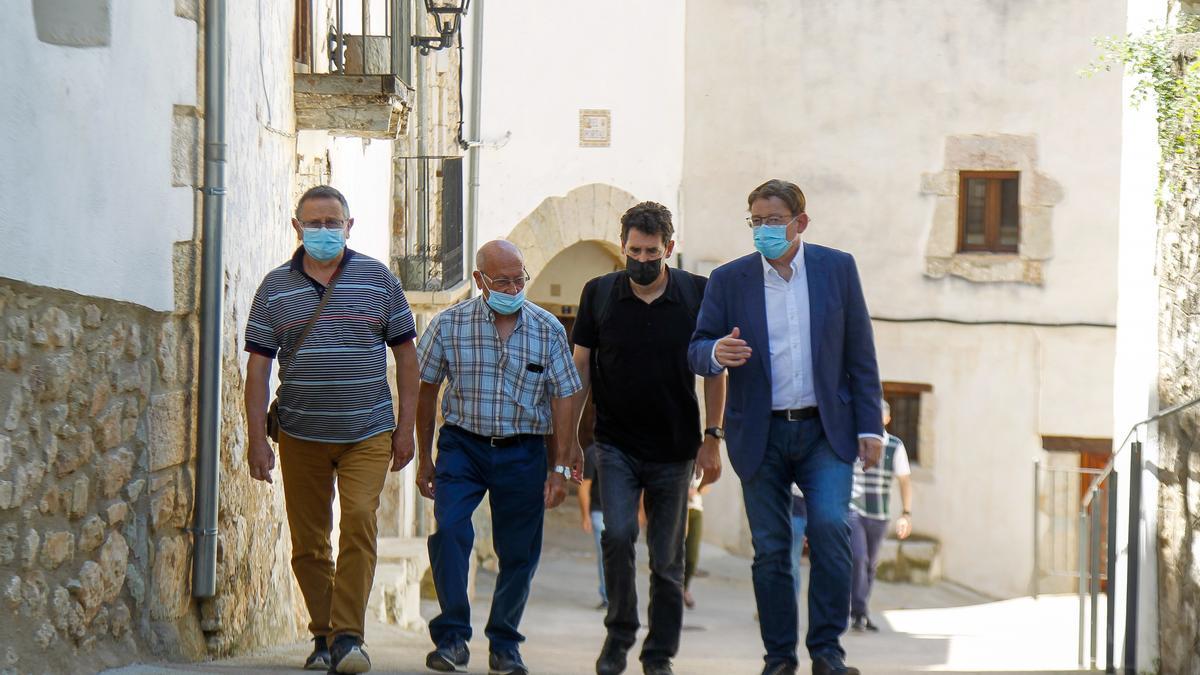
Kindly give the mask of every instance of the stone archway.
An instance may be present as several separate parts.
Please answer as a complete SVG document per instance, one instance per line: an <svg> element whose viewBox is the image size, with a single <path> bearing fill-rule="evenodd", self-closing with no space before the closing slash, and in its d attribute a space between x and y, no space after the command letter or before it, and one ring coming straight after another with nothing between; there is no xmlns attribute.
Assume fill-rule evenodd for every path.
<svg viewBox="0 0 1200 675"><path fill-rule="evenodd" d="M521 248L524 254L528 273L535 278L558 253L579 242L592 241L602 246L620 260L620 216L639 201L635 196L619 188L606 184L594 183L575 188L562 197L549 197L513 228L506 238Z"/></svg>

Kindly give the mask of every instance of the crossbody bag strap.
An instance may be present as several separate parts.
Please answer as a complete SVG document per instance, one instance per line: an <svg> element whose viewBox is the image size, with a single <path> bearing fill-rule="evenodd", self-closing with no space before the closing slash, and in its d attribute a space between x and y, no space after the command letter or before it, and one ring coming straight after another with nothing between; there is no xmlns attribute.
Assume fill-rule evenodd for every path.
<svg viewBox="0 0 1200 675"><path fill-rule="evenodd" d="M288 354L289 357L297 353L312 330L332 295L335 286L340 276L343 267L339 267L331 278L314 313L310 318L300 336L295 346Z"/></svg>

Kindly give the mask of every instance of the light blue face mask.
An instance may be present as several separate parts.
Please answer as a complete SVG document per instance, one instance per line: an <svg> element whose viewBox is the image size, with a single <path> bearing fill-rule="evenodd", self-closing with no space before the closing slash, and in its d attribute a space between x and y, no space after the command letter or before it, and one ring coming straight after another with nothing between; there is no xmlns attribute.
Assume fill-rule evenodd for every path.
<svg viewBox="0 0 1200 675"><path fill-rule="evenodd" d="M487 304L496 312L503 315L510 315L515 313L520 310L526 300L525 289L523 289L516 294L509 294L489 289L489 294L486 299Z"/></svg>
<svg viewBox="0 0 1200 675"><path fill-rule="evenodd" d="M331 260L336 257L345 247L345 230L340 228L336 229L325 228L315 229L303 228L303 245L306 251L313 259L323 262Z"/></svg>
<svg viewBox="0 0 1200 675"><path fill-rule="evenodd" d="M764 225L753 228L754 246L767 259L776 259L784 255L792 245L792 241L787 238L787 225Z"/></svg>

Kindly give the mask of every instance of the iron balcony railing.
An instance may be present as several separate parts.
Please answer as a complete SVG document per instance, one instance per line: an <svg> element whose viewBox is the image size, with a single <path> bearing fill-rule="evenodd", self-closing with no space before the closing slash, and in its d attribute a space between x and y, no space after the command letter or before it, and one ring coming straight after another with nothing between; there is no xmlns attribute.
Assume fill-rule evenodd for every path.
<svg viewBox="0 0 1200 675"><path fill-rule="evenodd" d="M1083 498L1079 514L1079 631L1078 646L1079 666L1085 665L1085 652L1089 654L1086 663L1092 669L1097 668L1098 648L1098 612L1102 578L1107 581L1105 629L1106 654L1105 667L1107 673L1115 673L1116 619L1115 614L1117 550L1118 478L1114 463L1127 446L1130 452L1130 468L1128 480L1128 532L1123 667L1125 673L1136 673L1141 534L1142 516L1143 446L1137 432L1152 423L1171 417L1200 404L1200 397L1187 402L1164 409L1133 425L1106 465L1091 482ZM1102 577L1100 524L1103 518L1107 519L1107 546Z"/></svg>
<svg viewBox="0 0 1200 675"><path fill-rule="evenodd" d="M394 75L407 84L411 82L412 59L411 54L412 20L410 3L406 0L296 0L295 48L294 59L312 74L365 75Z"/></svg>

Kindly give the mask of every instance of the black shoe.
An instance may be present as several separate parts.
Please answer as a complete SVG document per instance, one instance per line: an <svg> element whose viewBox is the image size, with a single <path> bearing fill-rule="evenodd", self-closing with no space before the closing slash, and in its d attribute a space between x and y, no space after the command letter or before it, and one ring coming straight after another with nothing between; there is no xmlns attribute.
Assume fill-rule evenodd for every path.
<svg viewBox="0 0 1200 675"><path fill-rule="evenodd" d="M852 667L846 666L841 657L834 655L821 655L813 658L812 671L813 675L861 675L859 669Z"/></svg>
<svg viewBox="0 0 1200 675"><path fill-rule="evenodd" d="M304 665L304 670L327 671L330 666L330 653L325 635L313 638L314 646L313 652L307 658Z"/></svg>
<svg viewBox="0 0 1200 675"><path fill-rule="evenodd" d="M663 661L665 662L643 663L643 671L644 675L674 675L671 665L669 661Z"/></svg>
<svg viewBox="0 0 1200 675"><path fill-rule="evenodd" d="M606 639L600 655L596 663L596 671L597 675L619 675L625 671L626 667L626 654L629 649L618 644L611 639Z"/></svg>
<svg viewBox="0 0 1200 675"><path fill-rule="evenodd" d="M508 652L500 653L493 652L489 656L489 675L529 675L529 671L523 662L518 651L514 649Z"/></svg>
<svg viewBox="0 0 1200 675"><path fill-rule="evenodd" d="M865 628L865 617L861 616L852 616L851 630L855 632L864 632Z"/></svg>
<svg viewBox="0 0 1200 675"><path fill-rule="evenodd" d="M862 619L864 629L869 632L879 632L879 627L871 621L871 619L866 615L860 618Z"/></svg>
<svg viewBox="0 0 1200 675"><path fill-rule="evenodd" d="M762 675L795 675L796 671L796 666L788 662L779 662L781 663L767 664L762 671Z"/></svg>
<svg viewBox="0 0 1200 675"><path fill-rule="evenodd" d="M456 641L440 647L429 653L426 659L426 665L429 669L440 672L465 672L470 657L469 650L465 642L461 641Z"/></svg>
<svg viewBox="0 0 1200 675"><path fill-rule="evenodd" d="M331 662L327 672L343 674L358 673L365 673L371 670L371 661L362 646L362 640L357 637L343 634L335 639L330 649Z"/></svg>

